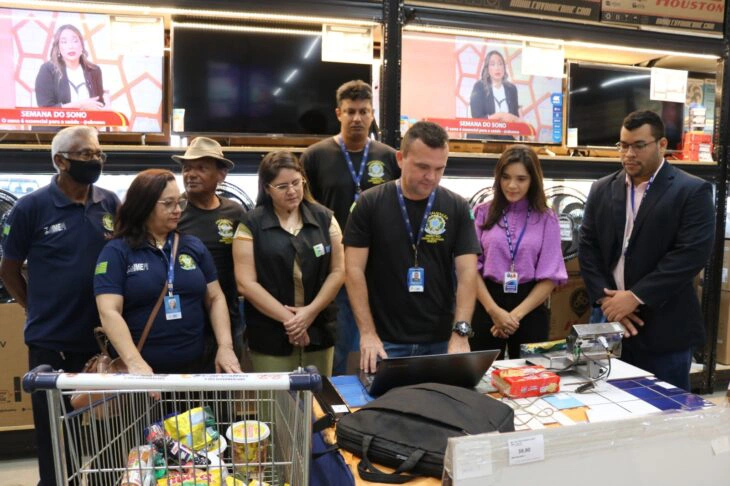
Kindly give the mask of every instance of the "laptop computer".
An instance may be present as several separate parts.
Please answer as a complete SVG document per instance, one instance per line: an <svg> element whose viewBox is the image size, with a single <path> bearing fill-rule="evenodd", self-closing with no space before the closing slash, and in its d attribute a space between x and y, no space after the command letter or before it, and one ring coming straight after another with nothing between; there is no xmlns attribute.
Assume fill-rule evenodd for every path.
<svg viewBox="0 0 730 486"><path fill-rule="evenodd" d="M368 374L360 370L359 378L366 391L372 396L378 396L395 387L431 382L470 388L476 387L499 354L499 350L486 350L464 353L444 354L391 358L386 358L378 362L377 369L374 374Z"/></svg>

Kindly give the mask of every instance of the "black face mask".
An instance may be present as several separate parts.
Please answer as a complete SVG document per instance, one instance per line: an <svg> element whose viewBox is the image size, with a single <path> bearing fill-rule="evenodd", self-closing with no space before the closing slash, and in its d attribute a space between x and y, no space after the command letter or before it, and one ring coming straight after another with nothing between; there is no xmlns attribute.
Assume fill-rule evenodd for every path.
<svg viewBox="0 0 730 486"><path fill-rule="evenodd" d="M76 159L65 158L69 163L68 174L77 183L86 185L95 183L99 178L102 171L102 162L99 160L84 161Z"/></svg>

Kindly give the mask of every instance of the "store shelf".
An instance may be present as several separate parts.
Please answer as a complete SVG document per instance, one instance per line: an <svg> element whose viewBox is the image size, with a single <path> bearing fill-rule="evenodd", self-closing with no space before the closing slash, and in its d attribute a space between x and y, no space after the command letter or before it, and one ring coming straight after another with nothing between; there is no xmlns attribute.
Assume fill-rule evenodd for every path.
<svg viewBox="0 0 730 486"><path fill-rule="evenodd" d="M142 146L102 145L103 150L109 155L104 172L111 174L135 173L148 168L166 168L177 171L180 166L171 159L172 155L184 153L184 149L161 146ZM542 155L541 160L545 177L551 179L575 179L594 180L619 169L619 158L594 157L548 156ZM0 145L0 172L11 173L47 173L53 169L50 158L50 146L26 145ZM451 153L445 175L451 177L476 177L483 178L492 177L499 154L473 153ZM236 174L256 174L261 158L268 152L274 150L289 150L297 154L302 152L304 148L270 147L226 147L224 150L227 157L234 161L236 167L230 172ZM672 161L672 163L692 174L712 182L717 173L717 164L711 163Z"/></svg>

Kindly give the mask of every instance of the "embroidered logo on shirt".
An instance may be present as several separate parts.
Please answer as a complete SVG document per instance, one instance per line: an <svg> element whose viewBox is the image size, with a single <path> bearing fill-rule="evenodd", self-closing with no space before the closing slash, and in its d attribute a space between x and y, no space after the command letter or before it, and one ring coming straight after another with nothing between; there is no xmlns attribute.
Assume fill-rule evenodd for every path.
<svg viewBox="0 0 730 486"><path fill-rule="evenodd" d="M133 263L135 264L130 264L127 269L127 274L145 271L149 270L148 269L148 263Z"/></svg>
<svg viewBox="0 0 730 486"><path fill-rule="evenodd" d="M109 231L113 231L114 229L114 222L113 215L110 213L105 213L102 218L102 223L105 230Z"/></svg>
<svg viewBox="0 0 730 486"><path fill-rule="evenodd" d="M179 261L180 267L184 270L192 270L197 268L195 262L191 256L186 254L180 254L178 258L178 263Z"/></svg>
<svg viewBox="0 0 730 486"><path fill-rule="evenodd" d="M95 268L95 275L99 275L106 274L108 265L108 261L102 261L97 264Z"/></svg>
<svg viewBox="0 0 730 486"><path fill-rule="evenodd" d="M372 160L367 163L368 176L369 176L368 183L375 185L381 184L386 181L384 180L385 172L385 165L382 161L378 160Z"/></svg>
<svg viewBox="0 0 730 486"><path fill-rule="evenodd" d="M62 223L57 223L43 228L44 235L48 236L49 235L64 231L67 229L65 222L60 222Z"/></svg>
<svg viewBox="0 0 730 486"><path fill-rule="evenodd" d="M446 232L446 222L449 217L440 212L432 211L427 218L426 225L424 230L425 234L423 240L428 243L437 243L445 240L441 235Z"/></svg>
<svg viewBox="0 0 730 486"><path fill-rule="evenodd" d="M219 241L225 244L232 244L234 234L234 230L233 223L230 219L224 218L216 220L216 225L218 229L218 233L221 238Z"/></svg>

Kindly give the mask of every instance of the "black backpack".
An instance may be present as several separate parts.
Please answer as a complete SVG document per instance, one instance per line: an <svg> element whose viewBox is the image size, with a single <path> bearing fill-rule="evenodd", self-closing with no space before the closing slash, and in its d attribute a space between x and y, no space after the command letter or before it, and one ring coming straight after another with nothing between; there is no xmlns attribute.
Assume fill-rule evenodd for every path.
<svg viewBox="0 0 730 486"><path fill-rule="evenodd" d="M448 438L498 431L507 432L514 431L514 412L509 406L473 390L443 384L428 383L393 389L355 412L341 418L336 429L338 446L362 458L358 466L360 477L368 481L395 483L404 483L418 476L400 474L405 472L436 477L442 477L444 457ZM370 461L396 468L395 474L388 474L374 467Z"/></svg>

